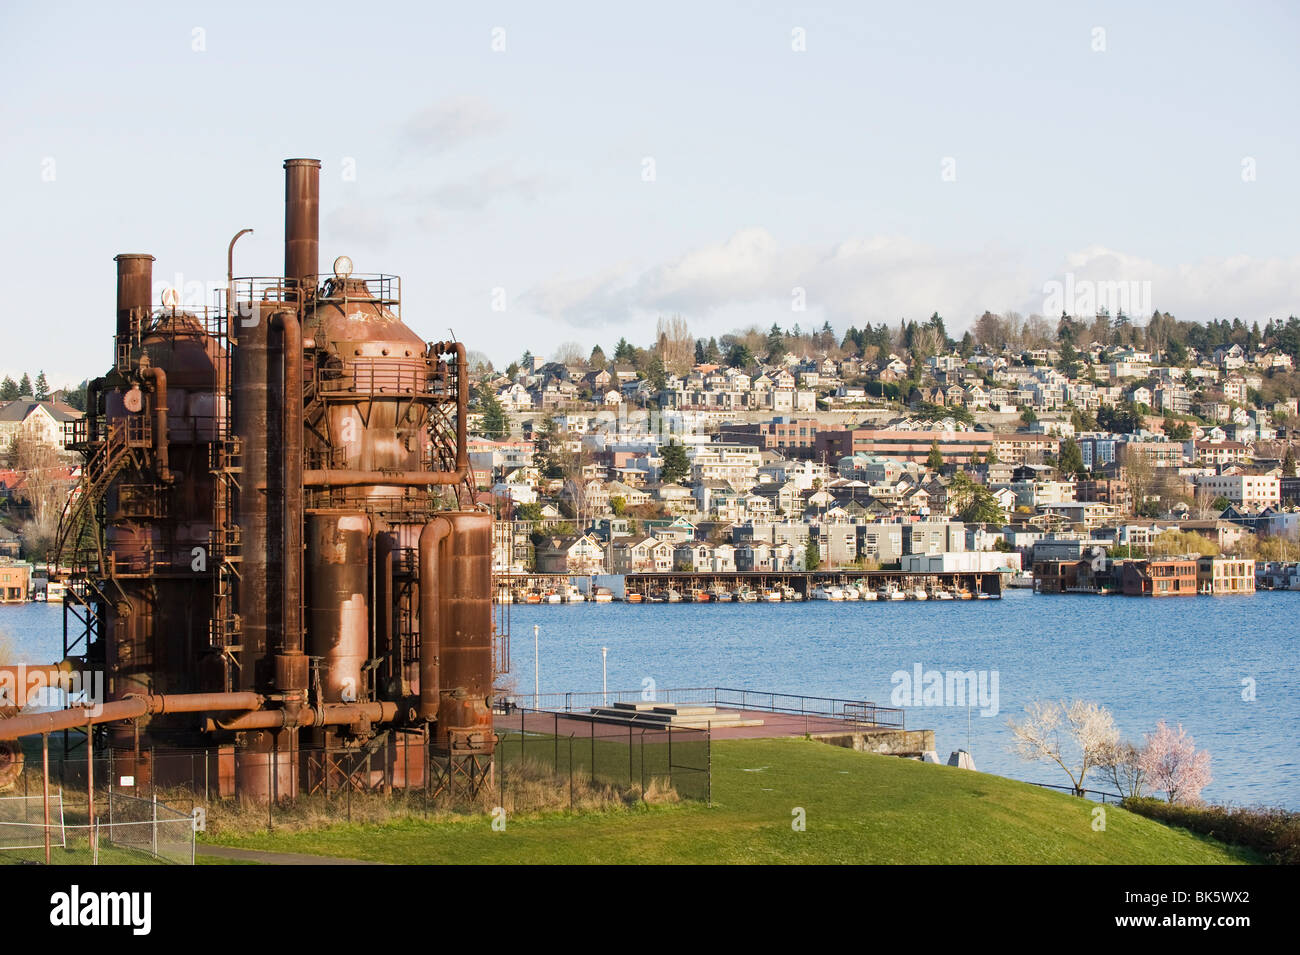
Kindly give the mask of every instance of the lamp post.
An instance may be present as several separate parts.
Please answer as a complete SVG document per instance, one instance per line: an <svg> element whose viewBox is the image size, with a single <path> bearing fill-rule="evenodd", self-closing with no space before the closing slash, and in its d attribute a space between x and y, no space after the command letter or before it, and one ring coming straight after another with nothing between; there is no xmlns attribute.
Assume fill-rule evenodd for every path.
<svg viewBox="0 0 1300 955"><path fill-rule="evenodd" d="M535 669L534 667L535 678L534 709L539 708L540 684L539 639L539 625L535 624L533 628L534 632L535 652Z"/></svg>
<svg viewBox="0 0 1300 955"><path fill-rule="evenodd" d="M608 648L603 646L601 647L602 656L602 681L603 705L608 706L607 690L607 658Z"/></svg>

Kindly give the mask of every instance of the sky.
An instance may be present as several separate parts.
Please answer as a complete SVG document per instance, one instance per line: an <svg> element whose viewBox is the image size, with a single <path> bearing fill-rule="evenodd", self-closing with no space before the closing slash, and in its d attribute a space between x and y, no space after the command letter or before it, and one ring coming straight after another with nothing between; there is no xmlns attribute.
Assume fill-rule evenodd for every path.
<svg viewBox="0 0 1300 955"><path fill-rule="evenodd" d="M153 253L156 285L173 284L195 305L225 279L227 241L241 228L255 229L236 246L236 275L276 275L282 270L283 158L321 158L322 268L347 253L358 272L401 275L404 320L428 341L454 335L501 366L528 350L549 357L563 344L651 343L657 317L681 314L698 337L750 326L846 327L940 315L959 334L983 311L1055 314L1051 309L1127 292L1130 314L1261 321L1300 313L1300 132L1295 107L1300 6L1283 3L921 3L311 3L57 4L6 0L0 7L0 251L13 276L0 353L0 375L45 372L55 388L104 373L112 362L115 253Z"/></svg>

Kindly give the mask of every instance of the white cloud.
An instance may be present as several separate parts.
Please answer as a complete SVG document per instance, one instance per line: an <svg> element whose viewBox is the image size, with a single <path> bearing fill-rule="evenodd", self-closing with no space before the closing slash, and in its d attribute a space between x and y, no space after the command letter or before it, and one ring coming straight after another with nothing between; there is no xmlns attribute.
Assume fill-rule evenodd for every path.
<svg viewBox="0 0 1300 955"><path fill-rule="evenodd" d="M443 152L470 140L490 135L500 130L505 124L504 116L490 103L477 97L456 97L435 103L410 118L404 126L404 140L428 152Z"/></svg>
<svg viewBox="0 0 1300 955"><path fill-rule="evenodd" d="M794 313L794 320L829 320L837 327L923 318L938 310L951 329L962 329L985 310L1042 313L1045 302L1044 284L1071 271L1078 282L1150 281L1154 307L1191 320L1238 316L1247 321L1279 317L1300 310L1300 259L1253 259L1241 256L1168 266L1099 246L1066 254L1058 274L1040 275L1011 250L994 246L971 250L944 249L896 236L852 237L832 246L783 246L765 228L744 228L724 241L692 250L670 261L639 270L623 263L586 277L560 278L539 284L524 294L523 302L553 320L581 327L617 326L655 312L678 312L703 325L716 313L734 314L745 307L769 317L775 309L788 309L794 287L805 289L809 317Z"/></svg>

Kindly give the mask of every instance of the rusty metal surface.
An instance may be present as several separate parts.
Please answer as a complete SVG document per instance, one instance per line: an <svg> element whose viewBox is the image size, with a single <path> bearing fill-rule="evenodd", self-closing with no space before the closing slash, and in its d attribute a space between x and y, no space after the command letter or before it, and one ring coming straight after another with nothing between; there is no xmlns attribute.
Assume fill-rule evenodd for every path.
<svg viewBox="0 0 1300 955"><path fill-rule="evenodd" d="M492 751L491 515L474 510L467 437L468 367L463 342L425 342L401 318L400 279L385 275L319 275L319 160L285 160L284 276L236 280L228 247L228 294L223 314L152 307L152 256L118 255L114 361L109 373L90 384L88 423L78 446L88 461L82 489L95 494L98 553L80 545L75 572L99 622L87 636L88 662L105 665L109 701L97 715L78 709L0 719L0 739L108 722L112 747L220 746L221 790L257 799L284 798L313 783L309 760L298 759L300 730L315 744L352 751L389 729L431 738L442 753L477 758ZM428 778L420 754L413 778Z"/></svg>

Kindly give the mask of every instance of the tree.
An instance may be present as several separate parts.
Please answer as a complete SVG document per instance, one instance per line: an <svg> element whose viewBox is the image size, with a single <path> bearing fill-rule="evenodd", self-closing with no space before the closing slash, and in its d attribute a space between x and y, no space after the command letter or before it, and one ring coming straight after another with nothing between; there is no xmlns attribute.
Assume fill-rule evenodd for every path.
<svg viewBox="0 0 1300 955"><path fill-rule="evenodd" d="M933 471L937 471L941 470L944 464L944 459L938 444L937 438L935 439L930 447L927 459L927 467Z"/></svg>
<svg viewBox="0 0 1300 955"><path fill-rule="evenodd" d="M1191 531L1171 529L1161 533L1152 540L1150 551L1153 556L1172 556L1195 555L1212 557L1220 554L1220 547L1209 538Z"/></svg>
<svg viewBox="0 0 1300 955"><path fill-rule="evenodd" d="M1097 767L1098 772L1106 782L1113 786L1122 797L1131 798L1141 797L1146 780L1146 775L1142 767L1143 749L1127 741L1117 741L1114 745L1105 748L1100 755Z"/></svg>
<svg viewBox="0 0 1300 955"><path fill-rule="evenodd" d="M997 499L987 487L973 482L964 470L959 470L954 475L948 487L948 497L954 503L955 511L960 520L967 523L999 523L1004 520L1005 514Z"/></svg>
<svg viewBox="0 0 1300 955"><path fill-rule="evenodd" d="M1288 444L1282 463L1282 472L1283 476L1292 477L1296 476L1296 460L1293 448Z"/></svg>
<svg viewBox="0 0 1300 955"><path fill-rule="evenodd" d="M588 360L589 365L595 370L603 370L607 364L607 360L604 352L600 345L598 344L593 347Z"/></svg>
<svg viewBox="0 0 1300 955"><path fill-rule="evenodd" d="M740 368L746 368L754 364L754 359L752 351L742 343L735 343L729 349L726 356L726 364L731 367Z"/></svg>
<svg viewBox="0 0 1300 955"><path fill-rule="evenodd" d="M1181 441L1189 440L1193 437L1192 427L1188 422L1182 421L1175 421L1166 417L1162 427L1166 435L1170 440Z"/></svg>
<svg viewBox="0 0 1300 955"><path fill-rule="evenodd" d="M1025 706L1026 716L1023 721L1007 720L1014 737L1013 752L1028 761L1054 762L1070 777L1076 795L1081 795L1089 772L1097 767L1118 742L1119 734L1109 710L1093 702L1077 699L1067 704L1063 701L1032 701Z"/></svg>
<svg viewBox="0 0 1300 955"><path fill-rule="evenodd" d="M662 483L675 483L690 474L690 464L685 447L674 442L662 448L662 463L660 471L660 475Z"/></svg>
<svg viewBox="0 0 1300 955"><path fill-rule="evenodd" d="M2 384L0 384L0 400L8 401L16 399L20 396L19 385L11 376L5 376Z"/></svg>
<svg viewBox="0 0 1300 955"><path fill-rule="evenodd" d="M694 342L686 322L679 314L667 319L659 318L657 325L657 345L658 356L667 372L680 376L688 372L694 362L695 354Z"/></svg>
<svg viewBox="0 0 1300 955"><path fill-rule="evenodd" d="M645 372L645 378L655 392L663 391L667 387L667 382L665 369L663 360L657 356L652 359Z"/></svg>
<svg viewBox="0 0 1300 955"><path fill-rule="evenodd" d="M1210 755L1207 750L1197 751L1193 738L1187 735L1180 723L1176 733L1162 720L1157 723L1155 734L1145 734L1145 744L1140 765L1153 790L1163 792L1170 803L1195 803L1200 801L1200 792L1212 779L1210 771Z"/></svg>
<svg viewBox="0 0 1300 955"><path fill-rule="evenodd" d="M33 393L32 383L28 374L25 371L21 378L18 386L19 390L19 396L31 396Z"/></svg>
<svg viewBox="0 0 1300 955"><path fill-rule="evenodd" d="M804 569L810 571L818 568L821 562L819 545L816 538L810 535L806 542L804 552Z"/></svg>
<svg viewBox="0 0 1300 955"><path fill-rule="evenodd" d="M1027 427L1038 421L1038 417L1035 411L1030 407L1025 407L1022 411L1020 418L1023 424Z"/></svg>
<svg viewBox="0 0 1300 955"><path fill-rule="evenodd" d="M631 363L635 354L634 348L627 342L626 338L620 338L615 350L614 359L615 363Z"/></svg>
<svg viewBox="0 0 1300 955"><path fill-rule="evenodd" d="M1075 438L1069 437L1061 446L1058 462L1058 469L1064 475L1080 474L1085 471L1081 449Z"/></svg>
<svg viewBox="0 0 1300 955"><path fill-rule="evenodd" d="M609 503L612 511L615 517L623 517L627 510L626 500L621 496L611 496Z"/></svg>
<svg viewBox="0 0 1300 955"><path fill-rule="evenodd" d="M509 436L510 430L510 425L503 408L488 383L485 381L479 385L478 406L481 413L480 422L476 433L488 437L501 439Z"/></svg>
<svg viewBox="0 0 1300 955"><path fill-rule="evenodd" d="M522 522L530 522L535 523L541 520L543 516L542 504L535 502L528 502L515 505L514 510L514 520Z"/></svg>
<svg viewBox="0 0 1300 955"><path fill-rule="evenodd" d="M40 370L36 379L34 389L34 397L40 401L48 400L49 396L49 386L44 371Z"/></svg>

